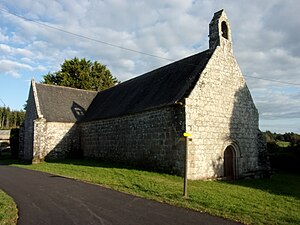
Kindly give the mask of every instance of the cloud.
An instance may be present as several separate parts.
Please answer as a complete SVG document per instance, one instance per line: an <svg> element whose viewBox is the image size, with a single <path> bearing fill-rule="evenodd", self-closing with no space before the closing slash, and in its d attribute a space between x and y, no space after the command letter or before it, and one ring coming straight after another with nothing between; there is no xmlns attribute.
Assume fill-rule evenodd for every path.
<svg viewBox="0 0 300 225"><path fill-rule="evenodd" d="M5 33L1 27L0 28L0 41L3 42L7 42L9 38Z"/></svg>
<svg viewBox="0 0 300 225"><path fill-rule="evenodd" d="M8 54L12 56L19 56L32 57L33 55L34 54L30 51L26 49L22 48L15 48L8 45L2 44L0 44L0 53L7 54Z"/></svg>
<svg viewBox="0 0 300 225"><path fill-rule="evenodd" d="M267 90L263 88L256 90L255 95L256 103L260 110L261 118L271 120L282 118L300 118L300 88L292 88L274 87L271 89Z"/></svg>
<svg viewBox="0 0 300 225"><path fill-rule="evenodd" d="M7 60L3 59L5 60L0 60L0 65L1 65L0 69L0 73L2 73L10 75L14 77L20 77L20 71L23 70L27 70L32 71L33 69L32 67L26 64L24 64L9 60Z"/></svg>
<svg viewBox="0 0 300 225"><path fill-rule="evenodd" d="M272 6L271 10L265 15L264 20L264 26L267 31L275 33L283 37L282 42L278 42L278 47L283 44L284 45L280 47L284 47L289 52L295 56L300 57L300 45L299 40L300 36L299 25L299 16L300 6L297 1L291 0L287 2L278 2Z"/></svg>
<svg viewBox="0 0 300 225"><path fill-rule="evenodd" d="M300 125L300 119L292 119L292 120L288 118L287 119L283 118L280 120L269 120L265 119L260 121L260 126L262 131L270 130L271 131L284 134L286 132L294 132L299 134L300 132L299 123Z"/></svg>

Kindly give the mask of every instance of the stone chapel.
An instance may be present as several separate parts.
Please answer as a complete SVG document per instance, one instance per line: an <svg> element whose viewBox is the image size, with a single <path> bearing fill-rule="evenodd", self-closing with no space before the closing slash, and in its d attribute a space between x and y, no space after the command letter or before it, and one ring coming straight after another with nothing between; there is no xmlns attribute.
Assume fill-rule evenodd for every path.
<svg viewBox="0 0 300 225"><path fill-rule="evenodd" d="M36 162L43 160L78 156L112 162L122 163L174 174L183 175L186 156L188 162L188 179L200 179L223 178L234 179L258 173L266 168L266 163L262 157L266 150L262 145L261 134L258 123L258 113L232 50L232 35L230 25L224 10L215 13L209 25L209 49L159 68L100 92L89 91L37 83L32 81L29 94L21 144L22 148L20 154L22 158ZM190 133L191 137L184 139L182 133Z"/></svg>

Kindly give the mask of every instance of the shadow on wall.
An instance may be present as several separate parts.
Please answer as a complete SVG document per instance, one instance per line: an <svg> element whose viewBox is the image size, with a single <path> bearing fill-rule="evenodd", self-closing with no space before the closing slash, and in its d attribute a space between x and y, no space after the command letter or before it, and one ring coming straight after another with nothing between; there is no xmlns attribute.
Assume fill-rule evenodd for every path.
<svg viewBox="0 0 300 225"><path fill-rule="evenodd" d="M253 101L250 93L246 85L245 85L234 94L234 102L231 115L230 116L229 132L227 138L225 141L222 156L212 163L214 168L215 173L227 180L232 180L246 176L255 176L260 171L268 170L268 161L264 141L258 126L258 113ZM225 105L220 107L227 107Z"/></svg>
<svg viewBox="0 0 300 225"><path fill-rule="evenodd" d="M82 158L83 154L80 148L80 132L78 128L78 123L83 116L85 115L86 111L83 107L74 101L71 107L71 110L76 120L76 121L68 130L61 139L55 146L45 157L45 161L49 161L53 160L71 158ZM63 125L63 123L56 125L50 125L50 124L47 126L55 126L51 128L54 129L59 129L64 126ZM56 131L59 133L59 130ZM56 134L51 134L54 135Z"/></svg>
<svg viewBox="0 0 300 225"><path fill-rule="evenodd" d="M78 125L75 123L65 134L63 137L55 146L45 157L44 160L47 161L70 158L78 158L82 157L82 153L80 150L80 143Z"/></svg>

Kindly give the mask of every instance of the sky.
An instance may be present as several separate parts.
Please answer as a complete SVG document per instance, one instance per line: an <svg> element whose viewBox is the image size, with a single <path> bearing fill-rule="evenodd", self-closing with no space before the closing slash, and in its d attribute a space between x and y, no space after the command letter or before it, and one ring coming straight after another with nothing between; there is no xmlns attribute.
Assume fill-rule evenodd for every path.
<svg viewBox="0 0 300 225"><path fill-rule="evenodd" d="M30 81L33 77L37 83L41 81L46 73L58 71L65 59L70 59L77 57L99 62L107 67L118 80L125 81L171 62L208 49L208 28L214 12L224 9L227 15L232 32L233 50L252 96L260 115L260 129L279 133L292 132L300 133L300 5L298 0L251 0L230 1L226 0L153 0L149 1L135 0L84 0L80 1L66 0L0 0L0 106L8 106L14 110L22 109L27 99L29 90Z"/></svg>

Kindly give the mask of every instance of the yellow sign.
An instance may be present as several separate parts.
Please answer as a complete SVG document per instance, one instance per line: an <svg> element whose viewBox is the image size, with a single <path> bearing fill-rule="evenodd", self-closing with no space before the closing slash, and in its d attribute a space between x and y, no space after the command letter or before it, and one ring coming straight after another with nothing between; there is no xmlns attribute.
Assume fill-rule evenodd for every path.
<svg viewBox="0 0 300 225"><path fill-rule="evenodd" d="M187 137L191 137L193 135L191 134L186 132L182 134L184 135L182 136Z"/></svg>

